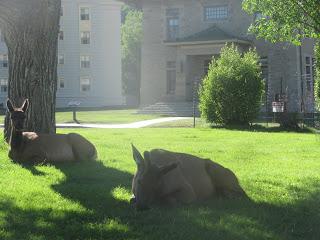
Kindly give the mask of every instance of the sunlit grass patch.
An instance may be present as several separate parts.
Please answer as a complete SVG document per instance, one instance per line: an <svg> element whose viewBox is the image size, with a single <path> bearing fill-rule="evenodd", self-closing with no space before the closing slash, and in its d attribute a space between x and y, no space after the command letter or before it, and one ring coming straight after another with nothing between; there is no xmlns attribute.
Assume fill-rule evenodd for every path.
<svg viewBox="0 0 320 240"><path fill-rule="evenodd" d="M320 175L320 143L313 133L260 132L202 128L145 128L143 129L65 129L58 132L77 131L95 144L99 153L99 160L95 162L74 163L38 166L22 166L11 162L8 158L6 144L0 151L0 239L126 239L167 240L206 239L277 239L283 240L308 239L320 239L320 231L318 225L320 218L320 193L319 189ZM215 200L174 208L155 208L149 211L137 212L129 204L131 193L131 183L136 166L132 158L131 142L141 151L159 148L188 153L211 159L233 170L252 201Z"/></svg>

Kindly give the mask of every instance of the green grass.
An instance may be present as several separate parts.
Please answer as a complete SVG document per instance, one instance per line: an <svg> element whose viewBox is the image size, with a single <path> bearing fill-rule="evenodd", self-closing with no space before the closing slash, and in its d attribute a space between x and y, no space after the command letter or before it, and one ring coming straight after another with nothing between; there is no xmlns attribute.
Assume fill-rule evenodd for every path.
<svg viewBox="0 0 320 240"><path fill-rule="evenodd" d="M114 110L92 111L81 111L77 112L77 120L81 123L95 123L116 124L129 123L139 121L152 119L159 118L159 115L155 115L137 114L135 108L130 110ZM56 123L73 123L73 112L56 112ZM3 123L4 119L4 116L0 116L0 123Z"/></svg>
<svg viewBox="0 0 320 240"><path fill-rule="evenodd" d="M54 166L23 167L8 161L6 146L2 146L0 153L0 239L122 239L170 240L205 239L280 239L284 240L311 239L320 239L320 185L320 137L310 133L272 133L200 128L201 129L147 128L145 129L126 129L111 130L81 129L75 130L90 139L96 145L99 152L100 161L91 163L62 164ZM157 208L143 212L137 212L129 206L131 180L135 169L130 146L132 141L141 151L157 147L171 150L191 153L203 157L210 158L233 170L253 202L212 200L205 203L183 206L173 209L163 209Z"/></svg>

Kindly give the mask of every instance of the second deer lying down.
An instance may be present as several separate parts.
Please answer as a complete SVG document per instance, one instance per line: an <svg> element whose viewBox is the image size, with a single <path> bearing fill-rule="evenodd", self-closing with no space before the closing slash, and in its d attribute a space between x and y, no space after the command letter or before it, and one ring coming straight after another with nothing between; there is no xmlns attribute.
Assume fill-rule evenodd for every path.
<svg viewBox="0 0 320 240"><path fill-rule="evenodd" d="M25 100L21 108L15 108L9 99L7 102L7 107L10 113L10 117L12 130L10 138L10 148L9 157L16 162L27 163L57 162L62 162L88 160L95 160L97 156L96 150L93 144L80 135L74 133L66 134L38 134L34 132L23 132L24 122L26 117L25 113L29 105L29 101Z"/></svg>
<svg viewBox="0 0 320 240"><path fill-rule="evenodd" d="M232 171L208 159L204 159L188 154L172 152L160 149L156 149L144 152L144 159L137 149L132 144L133 157L137 165L137 171L133 179L132 185L132 189L134 196L130 201L140 210L145 209L155 204L165 204L174 205L178 203L191 203L200 200L204 200L210 197L215 197L238 198L243 197L247 198L246 194L239 184L236 176Z"/></svg>

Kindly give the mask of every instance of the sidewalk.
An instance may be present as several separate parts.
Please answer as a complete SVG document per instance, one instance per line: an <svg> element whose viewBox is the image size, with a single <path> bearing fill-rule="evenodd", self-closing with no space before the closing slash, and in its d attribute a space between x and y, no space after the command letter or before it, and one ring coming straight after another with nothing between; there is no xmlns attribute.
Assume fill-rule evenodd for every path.
<svg viewBox="0 0 320 240"><path fill-rule="evenodd" d="M175 121L184 119L188 119L188 117L165 117L167 118L162 118L147 120L130 123L122 124L90 124L82 123L84 124L70 123L57 123L56 126L58 128L88 128L109 129L116 129L137 128L141 128L149 126L160 123ZM1 123L0 127L2 128L5 126Z"/></svg>

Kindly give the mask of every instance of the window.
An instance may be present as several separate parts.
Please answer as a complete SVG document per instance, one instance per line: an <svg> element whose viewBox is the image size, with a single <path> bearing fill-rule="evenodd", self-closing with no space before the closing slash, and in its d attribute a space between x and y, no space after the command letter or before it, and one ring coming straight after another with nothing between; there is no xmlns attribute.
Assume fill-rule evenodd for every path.
<svg viewBox="0 0 320 240"><path fill-rule="evenodd" d="M262 100L261 102L265 104L267 108L267 104L268 98L267 100L268 94L268 85L269 85L268 81L269 75L268 70L269 72L268 63L268 57L262 57L260 58L261 74L262 72L261 76L263 80L264 84L264 91L261 100ZM265 110L269 111L268 110L268 109Z"/></svg>
<svg viewBox="0 0 320 240"><path fill-rule="evenodd" d="M307 91L311 92L312 91L313 93L313 87L314 71L315 73L314 66L314 61L310 56L306 56L308 57L305 57L305 73L306 85Z"/></svg>
<svg viewBox="0 0 320 240"><path fill-rule="evenodd" d="M64 40L64 32L63 31L59 31L59 40Z"/></svg>
<svg viewBox="0 0 320 240"><path fill-rule="evenodd" d="M90 20L89 8L87 7L81 7L80 10L80 20L82 21L86 21Z"/></svg>
<svg viewBox="0 0 320 240"><path fill-rule="evenodd" d="M224 20L228 18L228 6L224 5L225 6L208 6L204 7L204 20L207 21Z"/></svg>
<svg viewBox="0 0 320 240"><path fill-rule="evenodd" d="M167 94L175 94L176 86L176 62L174 61L168 61L167 64Z"/></svg>
<svg viewBox="0 0 320 240"><path fill-rule="evenodd" d="M179 9L175 8L171 9L167 9L166 11L167 25L167 39L170 40L176 40L179 36Z"/></svg>
<svg viewBox="0 0 320 240"><path fill-rule="evenodd" d="M63 77L60 77L58 83L59 88L61 89L65 88L65 81Z"/></svg>
<svg viewBox="0 0 320 240"><path fill-rule="evenodd" d="M59 54L58 59L58 64L63 65L65 63L65 59L63 54Z"/></svg>
<svg viewBox="0 0 320 240"><path fill-rule="evenodd" d="M81 32L80 34L81 38L81 44L90 44L90 32L86 31L85 32Z"/></svg>
<svg viewBox="0 0 320 240"><path fill-rule="evenodd" d="M8 55L6 54L1 54L0 57L0 66L4 67L2 68L7 68L8 66Z"/></svg>
<svg viewBox="0 0 320 240"><path fill-rule="evenodd" d="M88 77L81 77L80 80L80 88L81 92L86 92L90 91L91 84L90 83L90 78Z"/></svg>
<svg viewBox="0 0 320 240"><path fill-rule="evenodd" d="M0 91L3 93L7 92L8 88L8 79L0 79Z"/></svg>
<svg viewBox="0 0 320 240"><path fill-rule="evenodd" d="M60 16L62 17L64 14L64 8L65 7L61 6L60 11Z"/></svg>
<svg viewBox="0 0 320 240"><path fill-rule="evenodd" d="M82 55L80 58L80 64L81 68L90 68L90 56L86 55Z"/></svg>

